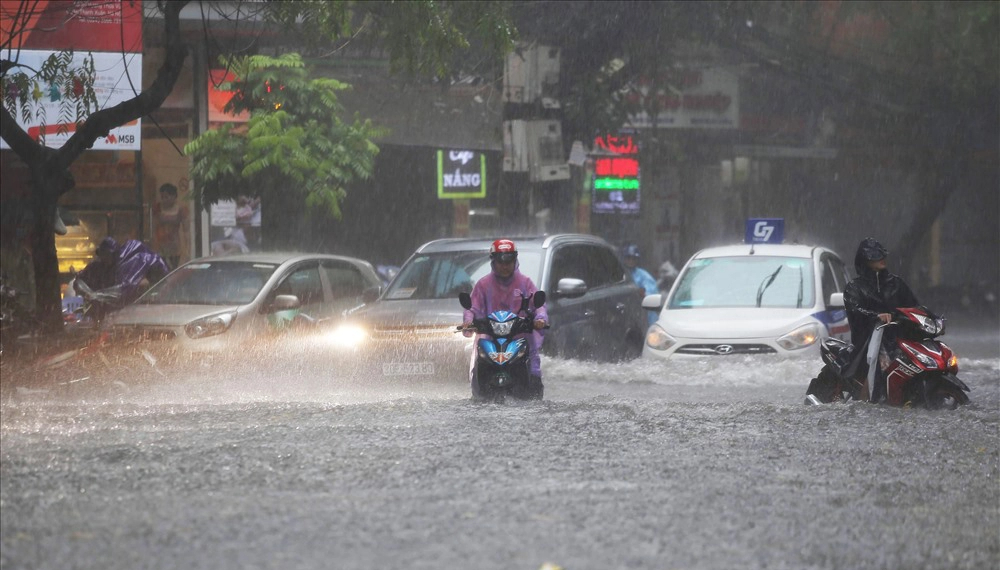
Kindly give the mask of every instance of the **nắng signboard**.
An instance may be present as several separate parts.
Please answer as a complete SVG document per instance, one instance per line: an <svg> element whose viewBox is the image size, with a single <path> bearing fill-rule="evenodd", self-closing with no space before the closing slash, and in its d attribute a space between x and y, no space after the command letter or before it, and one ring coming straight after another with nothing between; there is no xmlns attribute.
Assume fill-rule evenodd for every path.
<svg viewBox="0 0 1000 570"><path fill-rule="evenodd" d="M464 150L437 150L437 187L439 199L457 199L484 198L486 194L486 162L484 153L476 151Z"/></svg>

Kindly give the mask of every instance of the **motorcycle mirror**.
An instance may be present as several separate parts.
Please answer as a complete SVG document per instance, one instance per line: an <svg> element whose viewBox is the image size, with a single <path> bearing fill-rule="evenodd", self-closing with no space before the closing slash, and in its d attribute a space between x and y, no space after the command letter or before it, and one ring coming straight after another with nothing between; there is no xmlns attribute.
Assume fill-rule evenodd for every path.
<svg viewBox="0 0 1000 570"><path fill-rule="evenodd" d="M458 296L460 304L464 308L468 310L472 308L471 297L469 293L465 292L460 292Z"/></svg>
<svg viewBox="0 0 1000 570"><path fill-rule="evenodd" d="M546 295L544 291L539 290L535 293L533 297L533 301L535 308L538 308L545 304L546 299Z"/></svg>

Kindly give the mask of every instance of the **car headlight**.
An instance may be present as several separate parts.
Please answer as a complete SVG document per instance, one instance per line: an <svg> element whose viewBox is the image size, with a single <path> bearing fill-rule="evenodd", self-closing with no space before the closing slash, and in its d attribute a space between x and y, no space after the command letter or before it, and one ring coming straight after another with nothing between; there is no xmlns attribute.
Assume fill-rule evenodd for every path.
<svg viewBox="0 0 1000 570"><path fill-rule="evenodd" d="M234 311L232 312L218 314L206 317L193 321L185 326L185 332L189 338L196 339L214 336L223 333L228 330L236 319L237 313Z"/></svg>
<svg viewBox="0 0 1000 570"><path fill-rule="evenodd" d="M776 342L783 348L787 350L795 350L805 348L816 343L820 336L820 325L817 323L810 323L800 327L789 333L779 338Z"/></svg>
<svg viewBox="0 0 1000 570"><path fill-rule="evenodd" d="M678 342L674 338L667 334L665 330L657 324L653 324L649 329L646 335L646 344L651 348L657 350L667 350Z"/></svg>
<svg viewBox="0 0 1000 570"><path fill-rule="evenodd" d="M363 327L352 324L342 324L331 331L328 337L332 344L339 348L352 349L356 348L365 342L368 337L368 333Z"/></svg>

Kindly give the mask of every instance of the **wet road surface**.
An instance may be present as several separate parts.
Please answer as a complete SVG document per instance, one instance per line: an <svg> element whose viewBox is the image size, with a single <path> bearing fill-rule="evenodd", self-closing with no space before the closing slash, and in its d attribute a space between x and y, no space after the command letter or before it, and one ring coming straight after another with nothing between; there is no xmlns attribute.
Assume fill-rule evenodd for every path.
<svg viewBox="0 0 1000 570"><path fill-rule="evenodd" d="M87 569L418 568L536 569L548 561L568 570L606 569L855 568L987 569L1000 567L1000 347L993 329L964 334L960 329L944 339L962 356L962 378L973 387L970 406L954 411L905 410L859 403L804 407L804 390L820 362L714 359L663 364L640 361L612 366L569 360L545 359L546 400L500 405L471 403L465 384L448 380L425 385L366 384L337 379L323 360L194 370L142 384L126 373L112 383L89 389L86 381L58 387L16 389L19 378L4 378L0 463L0 563L3 569Z"/></svg>

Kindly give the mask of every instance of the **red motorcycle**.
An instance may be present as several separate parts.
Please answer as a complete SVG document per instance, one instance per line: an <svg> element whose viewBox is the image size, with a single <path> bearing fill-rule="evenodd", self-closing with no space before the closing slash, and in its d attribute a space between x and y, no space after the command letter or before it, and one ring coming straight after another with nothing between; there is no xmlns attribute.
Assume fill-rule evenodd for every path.
<svg viewBox="0 0 1000 570"><path fill-rule="evenodd" d="M807 391L806 404L820 404L840 400L857 399L871 401L875 394L875 370L878 365L884 379L884 402L890 405L906 407L921 405L929 409L954 409L969 402L967 393L971 390L958 376L958 358L951 349L937 338L945 333L945 320L922 307L896 309L892 322L876 326L866 349L869 370L867 378L853 378L846 374L852 362L853 347L848 343L833 338L824 340L820 348L825 365L818 376L812 380ZM889 328L896 334L888 346L883 346L882 337Z"/></svg>

